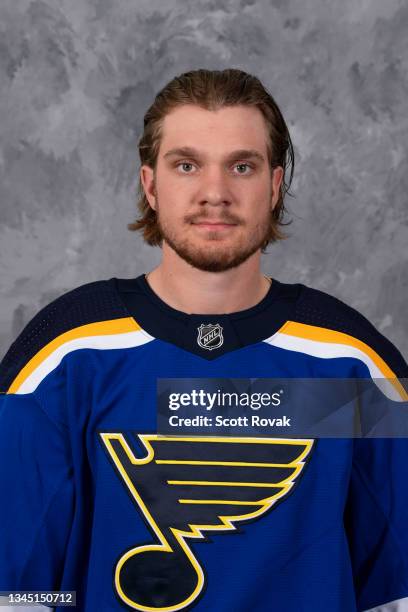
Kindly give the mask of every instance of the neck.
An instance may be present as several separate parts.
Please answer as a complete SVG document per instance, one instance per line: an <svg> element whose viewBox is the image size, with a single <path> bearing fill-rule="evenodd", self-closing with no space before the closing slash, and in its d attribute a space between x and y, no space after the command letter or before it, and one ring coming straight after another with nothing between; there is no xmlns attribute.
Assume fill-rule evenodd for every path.
<svg viewBox="0 0 408 612"><path fill-rule="evenodd" d="M184 260L180 260L176 266L164 258L158 267L157 267L147 275L147 281L154 292L171 307L189 314L226 314L236 312L250 308L257 304L265 297L269 290L271 281L260 272L260 253L258 252L236 267L219 273L202 271L188 264Z"/></svg>

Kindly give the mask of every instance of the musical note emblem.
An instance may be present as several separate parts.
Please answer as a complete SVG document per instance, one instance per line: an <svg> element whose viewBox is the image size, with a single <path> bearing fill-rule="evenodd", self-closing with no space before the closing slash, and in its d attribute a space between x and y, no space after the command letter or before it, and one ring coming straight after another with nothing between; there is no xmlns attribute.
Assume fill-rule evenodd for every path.
<svg viewBox="0 0 408 612"><path fill-rule="evenodd" d="M115 468L158 542L145 545L134 545L121 556L115 567L114 582L117 596L132 609L170 612L183 609L202 595L205 582L203 569L187 543L191 538L209 541L204 531L240 531L235 523L254 520L267 512L292 489L311 453L314 440L229 437L169 437L152 434L135 434L147 453L143 458L136 457L129 443L129 437L121 433L100 433L103 445Z"/></svg>

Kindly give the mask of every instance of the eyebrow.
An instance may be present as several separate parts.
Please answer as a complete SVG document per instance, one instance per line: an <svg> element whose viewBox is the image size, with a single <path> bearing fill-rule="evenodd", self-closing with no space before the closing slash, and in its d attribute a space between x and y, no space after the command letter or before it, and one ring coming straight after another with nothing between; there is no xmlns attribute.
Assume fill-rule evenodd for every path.
<svg viewBox="0 0 408 612"><path fill-rule="evenodd" d="M233 151L226 156L225 161L233 161L241 158L254 159L264 163L265 159L264 156L258 151L254 149L239 149L234 151ZM200 158L201 155L199 151L191 147L181 147L172 149L165 153L163 157L166 158L174 156L189 157Z"/></svg>

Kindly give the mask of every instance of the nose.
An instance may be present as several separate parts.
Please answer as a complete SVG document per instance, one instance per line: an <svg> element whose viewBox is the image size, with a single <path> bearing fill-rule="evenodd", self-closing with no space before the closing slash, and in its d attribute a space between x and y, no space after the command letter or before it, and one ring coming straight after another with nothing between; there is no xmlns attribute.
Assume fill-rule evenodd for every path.
<svg viewBox="0 0 408 612"><path fill-rule="evenodd" d="M200 204L207 204L214 206L225 204L229 205L232 201L231 192L229 187L228 180L223 170L219 168L210 168L202 175L202 181L200 186L199 201Z"/></svg>

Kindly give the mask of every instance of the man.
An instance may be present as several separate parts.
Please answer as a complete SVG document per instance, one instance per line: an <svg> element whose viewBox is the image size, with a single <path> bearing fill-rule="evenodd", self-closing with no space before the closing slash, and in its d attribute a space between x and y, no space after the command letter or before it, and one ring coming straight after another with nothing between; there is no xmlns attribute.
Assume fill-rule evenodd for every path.
<svg viewBox="0 0 408 612"><path fill-rule="evenodd" d="M141 217L128 228L142 231L147 243L162 246L162 261L157 268L134 279L111 279L85 284L53 301L36 315L9 349L0 370L3 399L0 417L0 484L3 496L0 512L0 591L76 591L78 610L165 610L349 612L371 610L386 612L408 610L408 535L406 526L408 445L405 439L312 439L225 435L160 435L156 421L162 379L198 380L284 378L391 379L400 401L408 398L400 380L408 376L408 368L399 351L360 314L332 296L299 284L286 284L260 274L260 258L269 243L282 237L286 170L294 156L287 128L278 107L258 79L239 70L211 71L199 70L175 77L158 95L146 115L140 144Z"/></svg>

